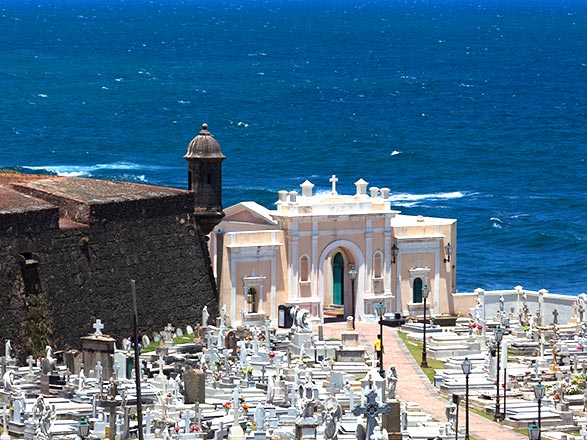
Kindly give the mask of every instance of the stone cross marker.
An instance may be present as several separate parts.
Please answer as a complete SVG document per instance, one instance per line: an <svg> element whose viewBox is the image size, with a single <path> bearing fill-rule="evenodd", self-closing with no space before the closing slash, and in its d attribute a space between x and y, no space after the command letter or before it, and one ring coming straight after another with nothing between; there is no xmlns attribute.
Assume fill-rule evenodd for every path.
<svg viewBox="0 0 587 440"><path fill-rule="evenodd" d="M356 416L363 415L367 418L365 439L371 439L376 422L376 417L381 414L387 414L390 410L389 406L385 403L381 404L377 402L377 393L375 389L372 389L364 396L368 399L361 406L357 405L352 409L352 413Z"/></svg>
<svg viewBox="0 0 587 440"><path fill-rule="evenodd" d="M185 434L189 434L192 415L190 410L186 410L183 416L185 424L184 428L184 432Z"/></svg>
<svg viewBox="0 0 587 440"><path fill-rule="evenodd" d="M102 329L104 329L104 325L102 323L100 319L97 319L95 323L91 326L95 329L95 335L102 335Z"/></svg>

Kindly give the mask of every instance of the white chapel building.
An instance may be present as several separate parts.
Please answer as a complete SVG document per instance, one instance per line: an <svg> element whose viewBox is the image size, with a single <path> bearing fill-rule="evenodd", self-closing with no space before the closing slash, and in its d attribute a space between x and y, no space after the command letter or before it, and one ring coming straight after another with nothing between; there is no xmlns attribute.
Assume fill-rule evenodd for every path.
<svg viewBox="0 0 587 440"><path fill-rule="evenodd" d="M210 253L219 291L219 305L227 305L231 325L269 320L277 323L284 308L279 306L296 306L309 309L313 318L320 321L330 316L354 316L357 321L376 320L376 305L384 303L387 315L421 315L423 311L423 292L428 288L427 312L437 315L454 313L453 294L456 289L456 220L450 219L403 215L392 209L389 188L370 187L362 178L355 183L355 195L339 195L336 189L337 177L331 176L332 190L324 193L313 194L314 185L309 180L301 184L301 196L295 191L279 191L275 210L270 210L254 202L242 202L224 210L226 215L210 234Z"/></svg>

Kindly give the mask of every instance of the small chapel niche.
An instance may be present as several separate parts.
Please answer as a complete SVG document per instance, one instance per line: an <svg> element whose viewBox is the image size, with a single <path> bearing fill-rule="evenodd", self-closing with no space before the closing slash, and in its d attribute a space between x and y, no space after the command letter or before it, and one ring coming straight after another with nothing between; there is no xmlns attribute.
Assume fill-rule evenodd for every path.
<svg viewBox="0 0 587 440"><path fill-rule="evenodd" d="M309 281L309 260L308 256L304 255L303 255L300 260L300 280L301 282L305 282Z"/></svg>
<svg viewBox="0 0 587 440"><path fill-rule="evenodd" d="M18 260L21 270L21 274L23 282L25 295L38 294L40 291L40 278L38 269L39 261L39 256L30 252L25 252L18 255Z"/></svg>
<svg viewBox="0 0 587 440"><path fill-rule="evenodd" d="M384 293L383 272L383 257L382 252L378 251L374 253L373 260L373 288L375 293Z"/></svg>
<svg viewBox="0 0 587 440"><path fill-rule="evenodd" d="M257 293L255 288L252 287L247 290L246 298L247 306L247 312L250 313L257 313Z"/></svg>

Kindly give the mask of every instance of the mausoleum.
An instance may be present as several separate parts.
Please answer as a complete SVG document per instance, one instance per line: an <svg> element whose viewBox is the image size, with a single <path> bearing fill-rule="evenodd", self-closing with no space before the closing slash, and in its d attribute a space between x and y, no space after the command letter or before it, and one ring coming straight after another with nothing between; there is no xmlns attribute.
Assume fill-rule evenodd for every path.
<svg viewBox="0 0 587 440"><path fill-rule="evenodd" d="M301 195L296 191L279 191L274 211L253 202L243 202L225 209L225 218L211 233L210 252L220 294L220 304L227 304L232 325L245 321L261 321L266 316L274 321L279 319L279 306L297 306L309 309L313 317L323 320L330 316L353 316L358 320L375 320L377 303L385 303L387 314L423 314L423 292L428 288L427 308L433 315L453 313L453 294L456 286L456 220L450 219L404 215L392 208L389 188L368 187L368 182L361 179L355 182L356 194L346 195L337 193L337 177L332 175L330 191L314 193L314 183L307 181L301 184Z"/></svg>

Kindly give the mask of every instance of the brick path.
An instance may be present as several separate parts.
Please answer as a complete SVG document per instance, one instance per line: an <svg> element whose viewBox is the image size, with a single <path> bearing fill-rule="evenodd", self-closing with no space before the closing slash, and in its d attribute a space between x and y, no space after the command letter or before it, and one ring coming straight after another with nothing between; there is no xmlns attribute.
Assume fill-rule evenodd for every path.
<svg viewBox="0 0 587 440"><path fill-rule="evenodd" d="M418 363L413 358L397 335L397 328L383 327L383 339L385 351L384 360L385 370L391 363L395 364L399 378L396 390L399 399L416 403L426 412L430 414L437 420L446 421L445 408L448 401L440 395L421 370ZM506 427L471 412L469 416L470 424L470 437L476 440L522 440L528 438ZM379 325L371 323L356 323L356 329L360 334L360 342L369 352L373 352L373 345L379 330ZM331 337L340 339L340 333L346 329L346 323L329 323L324 325L324 334L325 338ZM463 402L459 411L459 426L465 426L465 411Z"/></svg>

